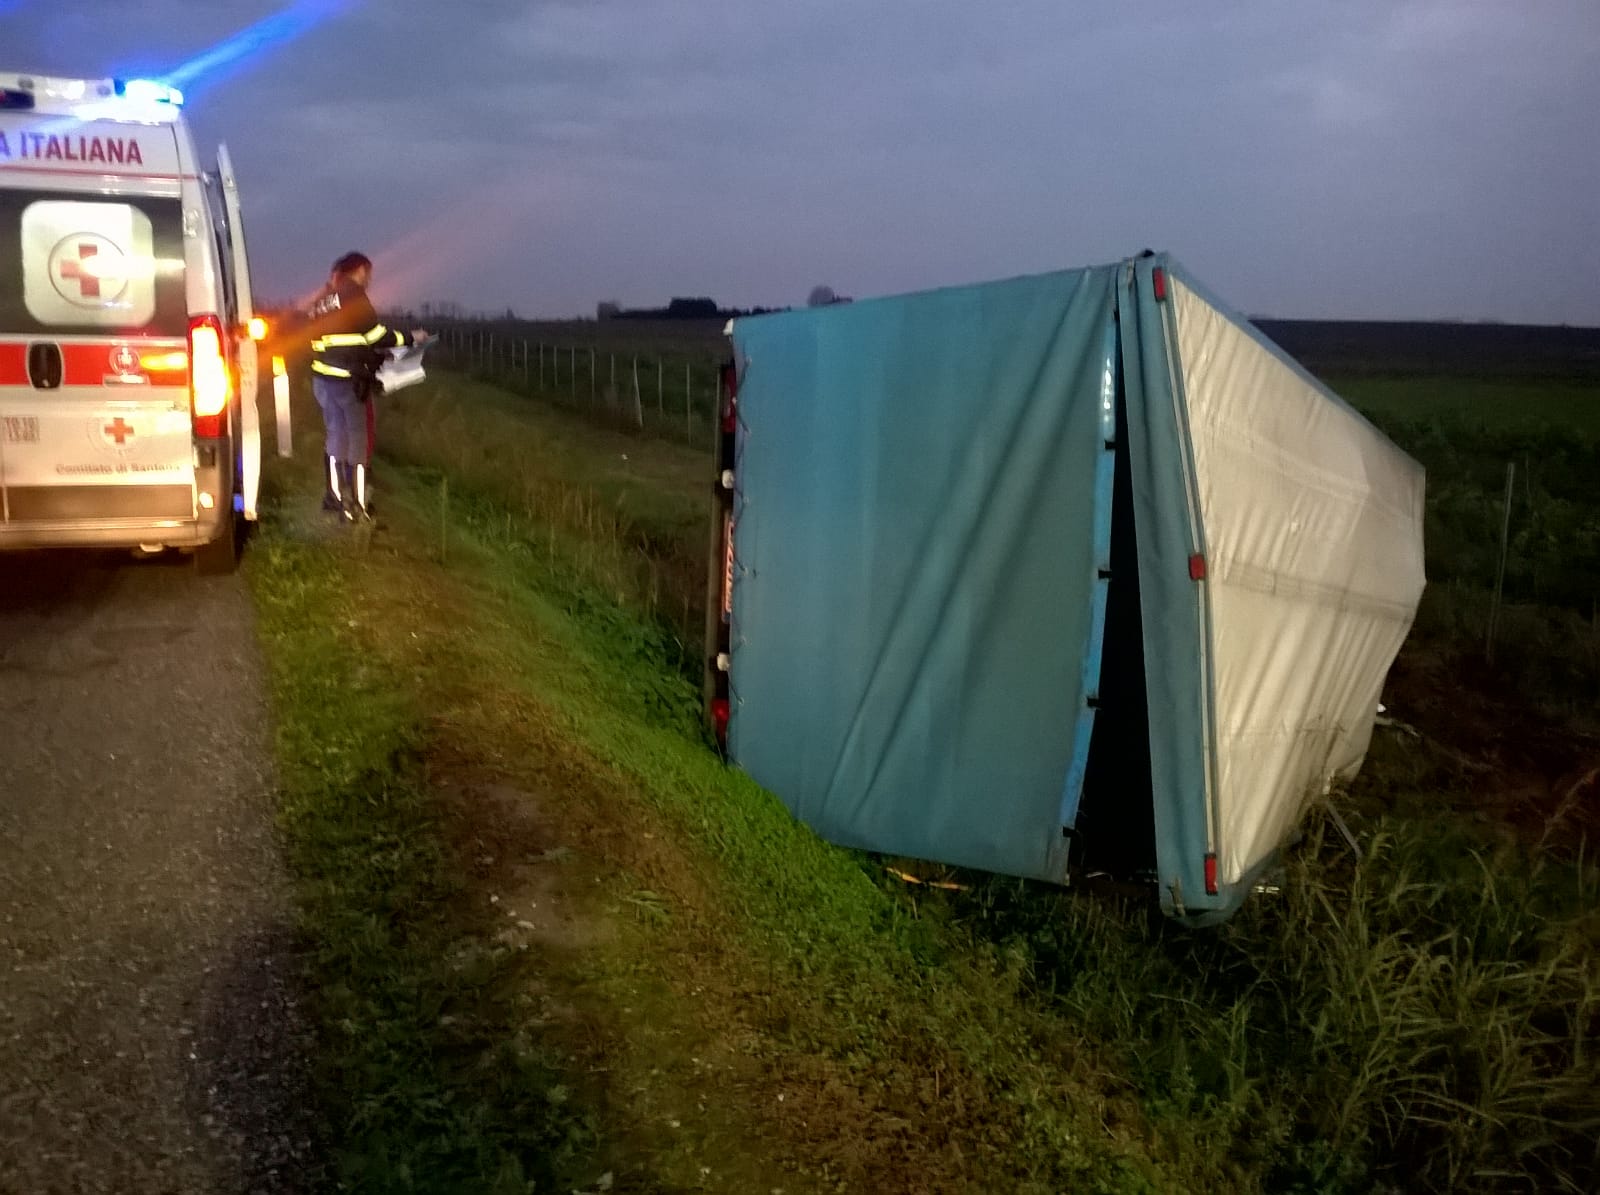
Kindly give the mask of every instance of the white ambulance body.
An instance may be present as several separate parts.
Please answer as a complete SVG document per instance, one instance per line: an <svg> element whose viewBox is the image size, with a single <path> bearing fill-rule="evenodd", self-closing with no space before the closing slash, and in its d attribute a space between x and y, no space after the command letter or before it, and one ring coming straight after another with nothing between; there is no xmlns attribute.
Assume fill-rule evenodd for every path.
<svg viewBox="0 0 1600 1195"><path fill-rule="evenodd" d="M0 72L0 549L66 546L192 549L201 571L227 571L236 559L240 520L254 519L260 466L255 346L246 329L253 312L237 192L225 148L213 173L203 173L175 90L149 81L71 80Z"/></svg>

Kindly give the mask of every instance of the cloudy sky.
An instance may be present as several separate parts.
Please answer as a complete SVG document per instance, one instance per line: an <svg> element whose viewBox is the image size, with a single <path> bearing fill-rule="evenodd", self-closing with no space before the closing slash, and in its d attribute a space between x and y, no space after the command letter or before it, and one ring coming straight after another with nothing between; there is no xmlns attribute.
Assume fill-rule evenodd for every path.
<svg viewBox="0 0 1600 1195"><path fill-rule="evenodd" d="M543 315L590 314L599 299L639 306L701 293L736 305L801 303L816 283L858 297L1113 260L1148 246L1170 250L1227 302L1249 314L1341 318L1465 318L1600 325L1600 0L1224 0L1086 4L1062 0L793 0L777 5L744 0L307 0L278 4L231 0L0 0L0 68L68 75L176 73L201 138L228 141L241 177L258 292L271 299L313 288L338 252L360 247L379 260L378 297Z"/></svg>

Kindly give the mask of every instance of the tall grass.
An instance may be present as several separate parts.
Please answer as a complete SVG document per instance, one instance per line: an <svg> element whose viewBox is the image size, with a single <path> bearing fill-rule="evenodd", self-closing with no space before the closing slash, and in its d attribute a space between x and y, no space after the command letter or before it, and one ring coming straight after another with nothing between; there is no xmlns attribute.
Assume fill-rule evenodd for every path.
<svg viewBox="0 0 1600 1195"><path fill-rule="evenodd" d="M536 527L547 560L570 562L590 585L672 632L686 653L698 654L704 606L704 525L710 456L621 432L587 428L573 419L549 419L530 432L528 405L489 387L454 376L428 387L407 392L387 414L381 436L386 459L420 466L450 478L458 497L487 501Z"/></svg>
<svg viewBox="0 0 1600 1195"><path fill-rule="evenodd" d="M1155 1120L1189 1145L1245 1162L1269 1190L1366 1191L1379 1179L1405 1190L1587 1191L1600 1176L1597 1036L1600 1032L1600 969L1593 952L1600 933L1600 875L1590 862L1554 863L1509 845L1494 847L1447 826L1384 817L1364 825L1360 858L1318 817L1288 857L1275 895L1259 898L1215 933L1186 933L1152 922L1146 911L1090 904L1034 887L990 881L952 911L998 938L1026 942L1038 992L1119 1051Z"/></svg>

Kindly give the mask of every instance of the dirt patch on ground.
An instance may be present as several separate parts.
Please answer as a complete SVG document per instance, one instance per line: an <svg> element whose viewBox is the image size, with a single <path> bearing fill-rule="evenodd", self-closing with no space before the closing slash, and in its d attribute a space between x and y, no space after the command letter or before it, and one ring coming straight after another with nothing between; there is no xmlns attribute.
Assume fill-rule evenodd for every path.
<svg viewBox="0 0 1600 1195"><path fill-rule="evenodd" d="M494 940L517 949L576 952L601 946L612 937L605 920L582 908L569 889L582 889L584 879L597 880L592 864L568 845L560 828L542 813L548 798L501 783L444 781L434 787L439 800L450 813L445 822L451 833L451 854L468 879L469 888L492 923L505 919L493 933Z"/></svg>

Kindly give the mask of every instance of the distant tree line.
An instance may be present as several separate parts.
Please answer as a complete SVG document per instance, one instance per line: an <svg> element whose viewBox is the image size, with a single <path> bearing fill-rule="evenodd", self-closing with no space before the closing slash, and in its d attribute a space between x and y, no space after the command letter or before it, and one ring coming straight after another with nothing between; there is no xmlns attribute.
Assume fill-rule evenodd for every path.
<svg viewBox="0 0 1600 1195"><path fill-rule="evenodd" d="M597 305L596 316L599 321L618 320L691 320L695 321L738 318L752 315L765 314L785 309L771 307L725 308L709 297L673 297L665 307L645 308L625 308L615 301L602 301Z"/></svg>
<svg viewBox="0 0 1600 1195"><path fill-rule="evenodd" d="M602 322L615 320L666 321L698 321L723 320L790 310L786 307L756 306L745 308L720 306L713 298L702 296L689 297L679 296L671 299L665 306L629 308L614 300L600 301L596 307L595 318ZM409 309L402 313L424 321L467 322L518 321L519 317L512 308L493 313L480 309L470 309L455 301L427 300L413 311ZM830 286L821 285L811 288L805 306L816 307L852 302L848 296L840 295Z"/></svg>

